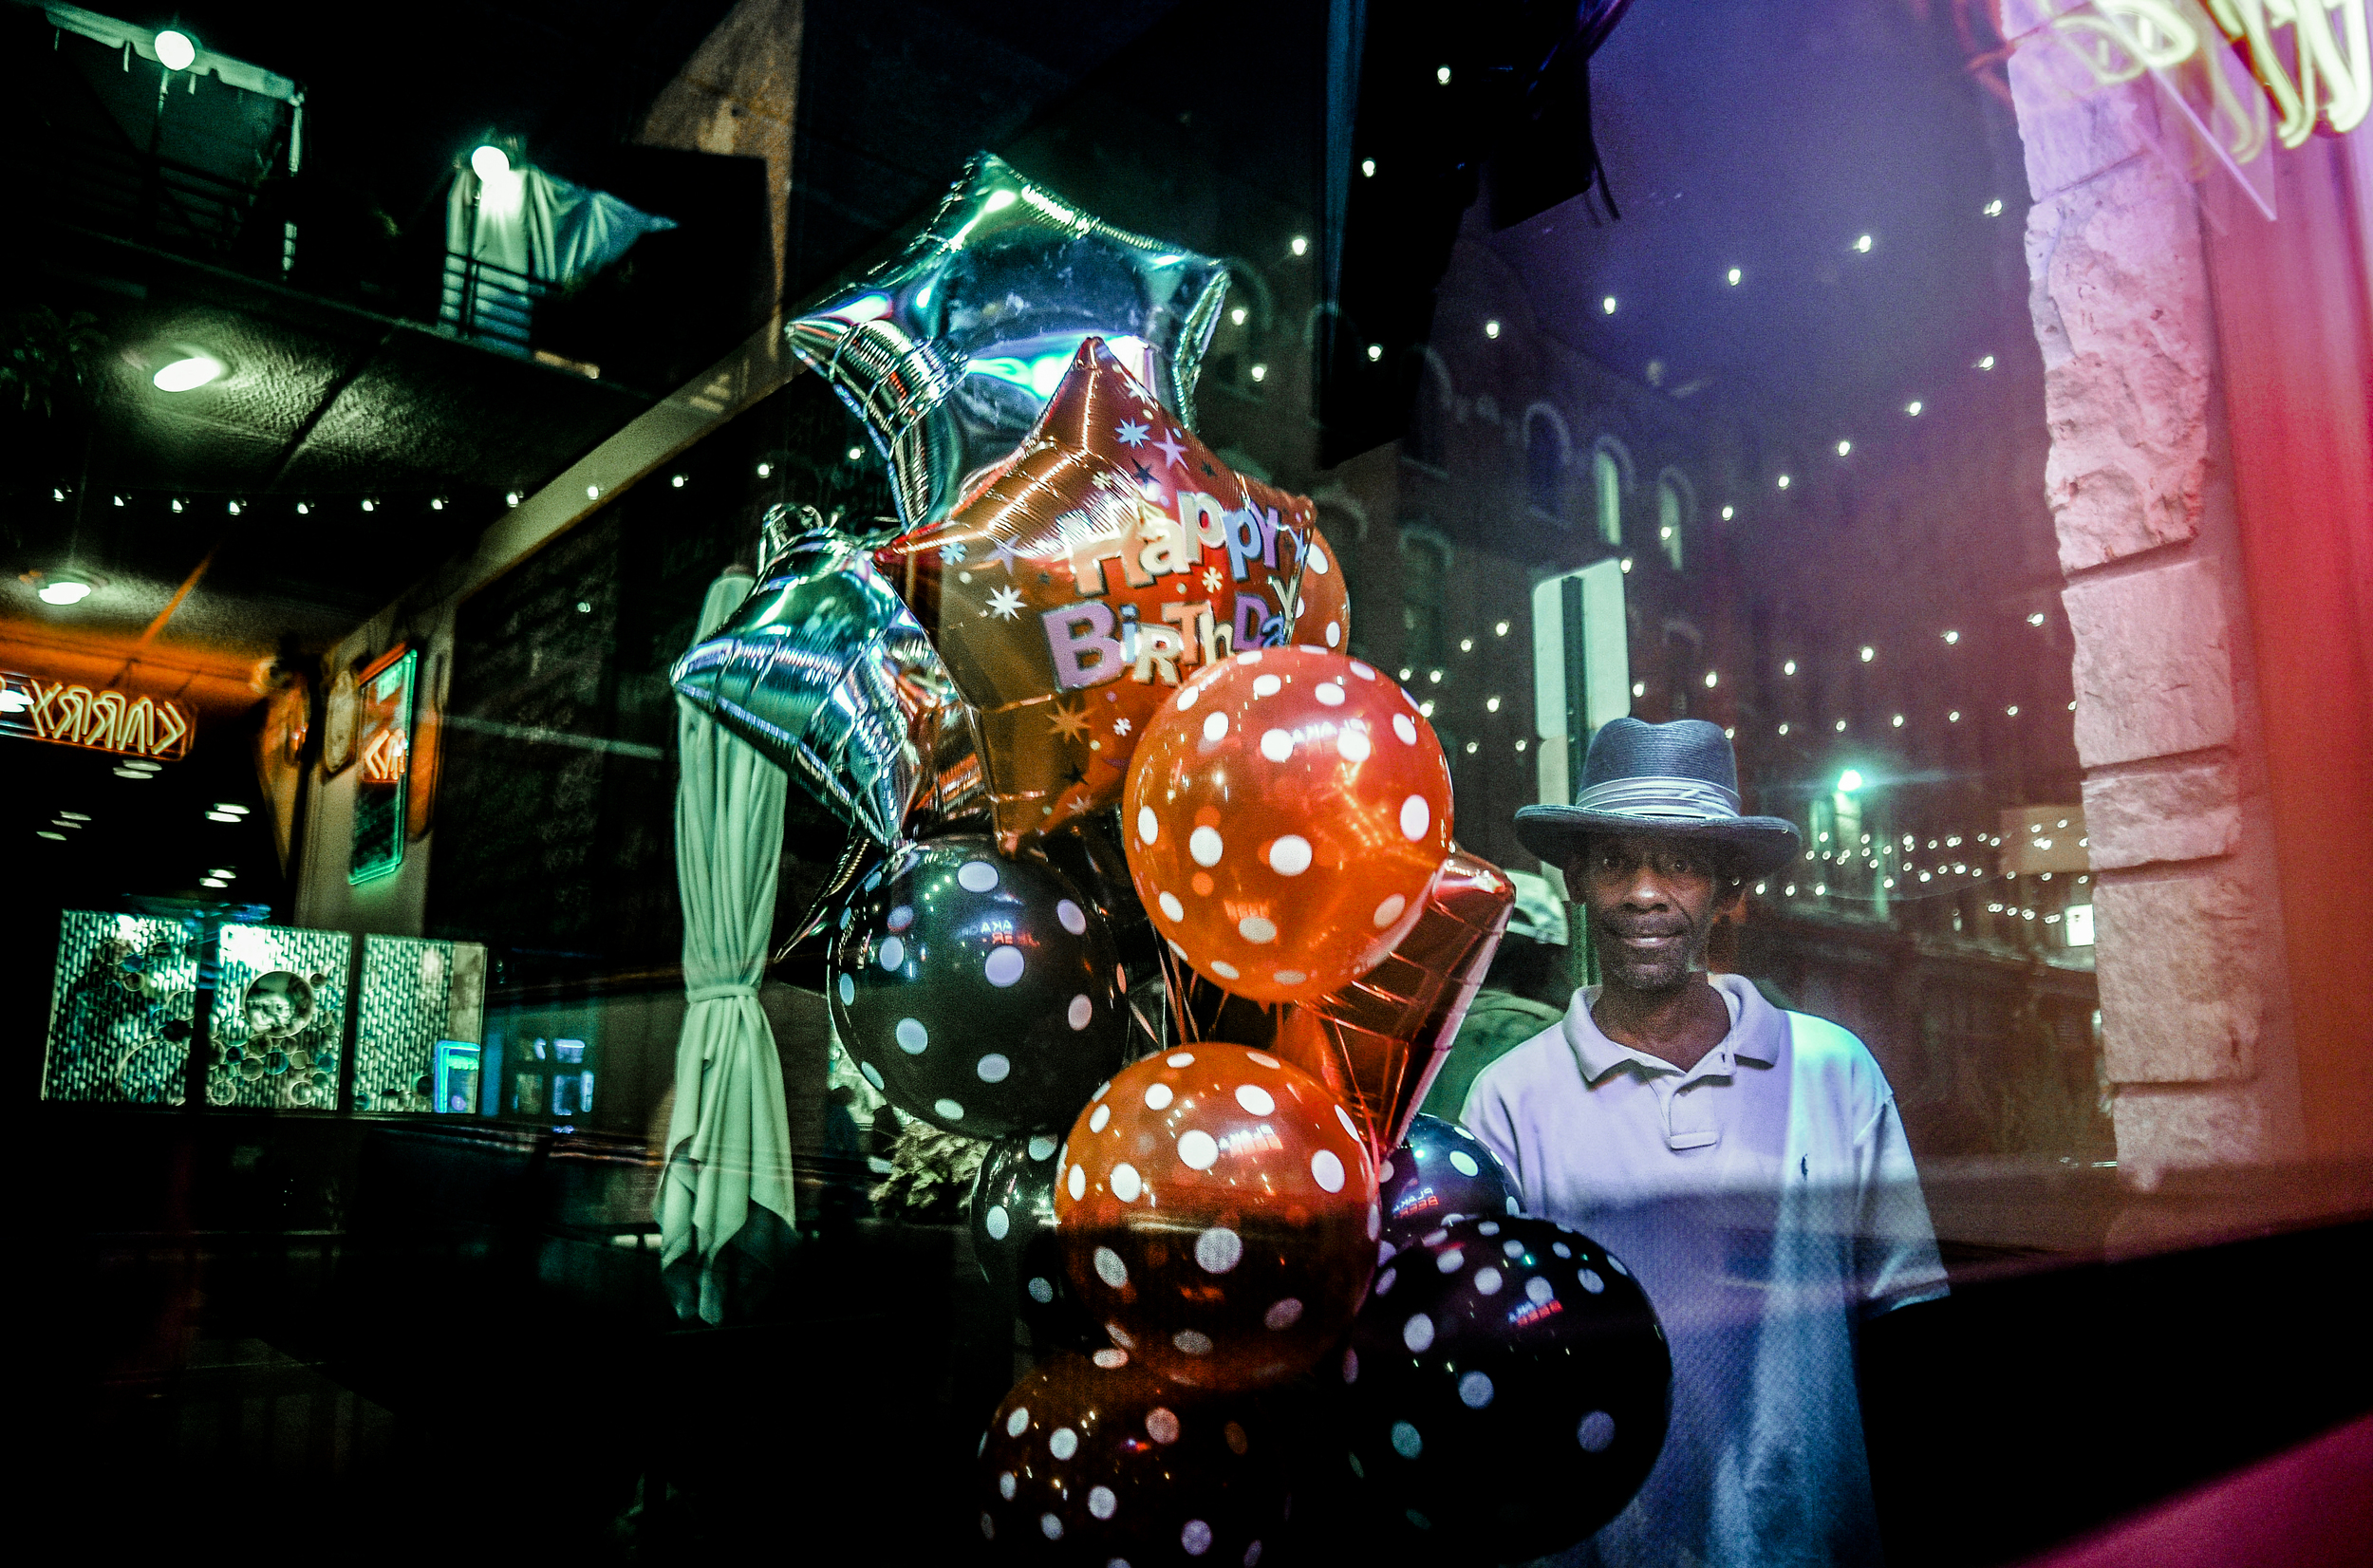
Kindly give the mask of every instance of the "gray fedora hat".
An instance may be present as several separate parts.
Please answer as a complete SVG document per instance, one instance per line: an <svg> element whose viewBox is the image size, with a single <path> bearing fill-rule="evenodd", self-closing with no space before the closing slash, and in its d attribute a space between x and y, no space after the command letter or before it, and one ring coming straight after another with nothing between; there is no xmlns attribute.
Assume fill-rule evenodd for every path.
<svg viewBox="0 0 2373 1568"><path fill-rule="evenodd" d="M1519 841L1543 860L1562 868L1591 833L1669 834L1731 849L1750 876L1771 872L1802 852L1802 833L1785 818L1740 815L1735 755L1721 727L1696 719L1654 725L1627 716L1604 724L1590 740L1579 788L1571 806L1537 805L1519 809L1515 820Z"/></svg>

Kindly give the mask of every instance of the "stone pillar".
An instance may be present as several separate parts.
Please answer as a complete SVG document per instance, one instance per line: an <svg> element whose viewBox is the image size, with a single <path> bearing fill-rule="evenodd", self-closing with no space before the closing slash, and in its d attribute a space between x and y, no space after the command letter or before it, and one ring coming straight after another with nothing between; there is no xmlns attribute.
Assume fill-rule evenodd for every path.
<svg viewBox="0 0 2373 1568"><path fill-rule="evenodd" d="M2032 320L2046 369L2046 480L2074 643L2075 727L2096 889L2097 964L2120 1165L2146 1188L2170 1167L2284 1160L2301 1148L2298 1079L2255 677L2210 289L2195 193L2158 150L2186 133L2159 123L2149 80L2104 87L2044 33L2011 57L2009 73L2032 199L2026 231Z"/></svg>

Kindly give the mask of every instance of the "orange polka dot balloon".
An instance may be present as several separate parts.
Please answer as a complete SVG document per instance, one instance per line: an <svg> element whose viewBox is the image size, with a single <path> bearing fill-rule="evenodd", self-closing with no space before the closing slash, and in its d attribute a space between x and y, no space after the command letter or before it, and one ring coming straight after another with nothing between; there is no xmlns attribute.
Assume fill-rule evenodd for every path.
<svg viewBox="0 0 2373 1568"><path fill-rule="evenodd" d="M1241 652L1191 679L1162 705L1132 759L1124 798L1131 879L1157 930L1196 971L1229 991L1261 1001L1305 1001L1327 996L1376 966L1415 924L1450 844L1452 797L1448 763L1429 724L1405 691L1361 661L1299 646Z"/></svg>
<svg viewBox="0 0 2373 1568"><path fill-rule="evenodd" d="M1380 1221L1373 1159L1347 1111L1315 1078L1265 1053L1206 1040L1145 1058L1120 1072L1080 1115L1057 1157L1056 1223L1068 1272L1083 1307L1119 1347L1153 1373L1193 1389L1239 1390L1274 1385L1303 1372L1340 1336L1353 1318L1374 1266Z"/></svg>

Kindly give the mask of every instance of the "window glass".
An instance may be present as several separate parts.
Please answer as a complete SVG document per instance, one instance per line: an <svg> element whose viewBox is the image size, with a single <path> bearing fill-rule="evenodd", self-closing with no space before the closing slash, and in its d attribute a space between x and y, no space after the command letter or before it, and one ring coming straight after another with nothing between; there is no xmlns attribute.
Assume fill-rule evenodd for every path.
<svg viewBox="0 0 2373 1568"><path fill-rule="evenodd" d="M2338 1356L2305 1379L2169 1376L2272 1304L2298 1343L2345 1346L2373 1108L2353 976L2373 947L2373 627L2366 620L2373 93L2364 0L1695 0L1685 6L627 4L575 26L484 3L375 16L372 48L228 7L186 18L0 7L22 116L19 222L0 264L0 923L29 979L0 995L38 1248L73 1321L43 1347L42 1493L188 1554L267 1476L291 1539L371 1519L420 1552L679 1554L780 1539L764 1471L832 1499L897 1560L1074 1550L1082 1561L1432 1560L1760 1561L2021 1562L2362 1418L2373 1395ZM1168 1378L1175 1424L1046 1425L1048 1367ZM1310 1101L1213 1072L1221 1046L1308 1072ZM1449 1328L1579 1348L1487 1373ZM421 1454L469 1477L502 1422L501 1483L417 1493ZM1092 1198L1082 1153L1122 1112L1134 1148ZM1520 1244L1552 1220L1592 1239L1588 1260ZM1668 1375L1567 1409L1603 1367ZM1225 1515L1163 1509L1219 1475Z"/></svg>

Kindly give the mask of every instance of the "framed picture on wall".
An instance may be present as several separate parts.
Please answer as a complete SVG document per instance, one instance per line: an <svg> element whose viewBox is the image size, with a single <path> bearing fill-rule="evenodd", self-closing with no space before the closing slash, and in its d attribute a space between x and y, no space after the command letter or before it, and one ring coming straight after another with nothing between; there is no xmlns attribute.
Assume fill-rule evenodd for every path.
<svg viewBox="0 0 2373 1568"><path fill-rule="evenodd" d="M341 668L326 692L321 763L324 776L333 776L352 764L354 756L358 699L357 680L351 669Z"/></svg>
<svg viewBox="0 0 2373 1568"><path fill-rule="evenodd" d="M410 764L417 650L398 645L357 676L356 768L349 883L359 885L394 873L402 864L405 841L405 796Z"/></svg>

